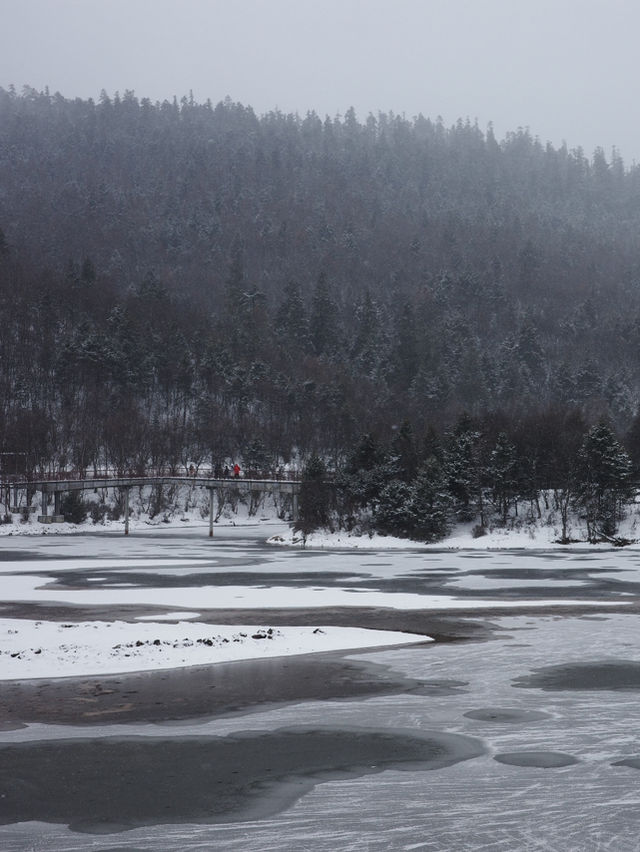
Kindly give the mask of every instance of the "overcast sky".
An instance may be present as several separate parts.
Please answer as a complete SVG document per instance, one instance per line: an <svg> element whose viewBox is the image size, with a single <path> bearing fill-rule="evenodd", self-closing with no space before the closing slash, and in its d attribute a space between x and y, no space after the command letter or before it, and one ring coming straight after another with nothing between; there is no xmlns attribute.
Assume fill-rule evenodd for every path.
<svg viewBox="0 0 640 852"><path fill-rule="evenodd" d="M640 3L636 0L0 0L0 86L45 88L68 97L98 98L102 88L110 94L132 88L138 96L159 100L192 93L197 101L218 101L228 95L261 113L274 109L335 115L354 105L359 120L379 111L438 117L450 124L460 117L478 121L483 131L491 121L498 136L525 126L543 141L583 148L589 156L598 145L608 153L616 145L627 163L640 162L640 128L638 54Z"/></svg>

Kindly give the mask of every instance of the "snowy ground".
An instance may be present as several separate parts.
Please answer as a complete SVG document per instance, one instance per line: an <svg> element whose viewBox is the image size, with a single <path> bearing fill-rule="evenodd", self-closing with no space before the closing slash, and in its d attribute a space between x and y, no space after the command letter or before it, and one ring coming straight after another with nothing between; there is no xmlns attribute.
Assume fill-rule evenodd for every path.
<svg viewBox="0 0 640 852"><path fill-rule="evenodd" d="M405 644L431 640L399 632L333 627L269 627L213 625L180 621L176 624L111 622L57 623L16 619L0 619L0 680L33 678L78 677L211 664L241 659L262 659L275 656ZM168 617L180 617L179 613L167 613Z"/></svg>
<svg viewBox="0 0 640 852"><path fill-rule="evenodd" d="M543 522L504 527L497 526L489 527L484 535L476 537L473 532L475 524L458 524L445 539L432 544L423 544L405 539L377 534L350 534L344 531L335 532L317 531L310 534L304 543L299 533L287 530L284 535L275 535L269 541L275 545L320 548L338 548L403 550L409 547L425 549L477 550L526 549L566 549L567 545L560 544L558 540L560 532L559 527ZM633 511L622 525L619 532L621 536L633 541L640 536L637 515ZM586 531L577 524L570 532L577 538L572 546L583 546L592 549L599 547L609 548L611 544L591 545L586 541Z"/></svg>

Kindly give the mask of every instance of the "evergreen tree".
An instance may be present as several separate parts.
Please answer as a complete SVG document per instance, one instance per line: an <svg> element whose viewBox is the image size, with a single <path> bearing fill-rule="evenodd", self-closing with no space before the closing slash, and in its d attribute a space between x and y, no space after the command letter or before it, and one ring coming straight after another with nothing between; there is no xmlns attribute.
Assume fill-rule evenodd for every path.
<svg viewBox="0 0 640 852"><path fill-rule="evenodd" d="M442 464L443 458L443 449L441 440L436 430L432 424L429 424L424 435L420 451L420 461L425 462L433 458Z"/></svg>
<svg viewBox="0 0 640 852"><path fill-rule="evenodd" d="M387 457L385 452L370 432L361 437L360 441L351 453L345 469L347 474L352 474L364 471L370 471L386 462Z"/></svg>
<svg viewBox="0 0 640 852"><path fill-rule="evenodd" d="M460 418L453 432L448 435L445 445L444 468L448 483L448 490L452 497L454 510L458 520L465 522L472 521L479 512L481 523L484 527L484 512L482 486L481 434L469 414L463 414Z"/></svg>
<svg viewBox="0 0 640 852"><path fill-rule="evenodd" d="M390 360L393 381L397 384L399 388L406 392L418 371L419 367L418 339L415 318L415 311L409 303L405 303L400 313L396 318L391 347Z"/></svg>
<svg viewBox="0 0 640 852"><path fill-rule="evenodd" d="M231 351L236 358L246 360L254 358L264 337L265 319L265 296L261 291L253 288L245 276L242 247L235 245L233 252L228 273L226 297L226 310L224 323L225 337L229 342Z"/></svg>
<svg viewBox="0 0 640 852"><path fill-rule="evenodd" d="M314 352L318 356L332 354L340 345L338 308L332 296L326 276L324 272L319 275L312 297L311 309L309 323L309 332L311 344Z"/></svg>
<svg viewBox="0 0 640 852"><path fill-rule="evenodd" d="M625 437L625 445L633 465L633 474L637 479L640 475L640 412L636 412Z"/></svg>
<svg viewBox="0 0 640 852"><path fill-rule="evenodd" d="M539 335L536 327L531 319L527 319L522 323L517 340L517 357L535 379L539 379L543 370L544 360L544 354Z"/></svg>
<svg viewBox="0 0 640 852"><path fill-rule="evenodd" d="M359 443L350 455L343 473L338 480L339 485L344 489L347 503L346 509L348 514L366 507L372 507L378 500L384 488L394 477L393 466L390 461L388 453L378 444L372 435L368 433L362 437Z"/></svg>
<svg viewBox="0 0 640 852"><path fill-rule="evenodd" d="M362 299L356 306L355 331L353 344L351 348L351 363L356 367L358 372L367 377L379 379L386 346L386 340L380 313L380 309L367 290Z"/></svg>
<svg viewBox="0 0 640 852"><path fill-rule="evenodd" d="M373 522L376 529L383 533L426 542L436 541L445 537L450 527L449 514L452 500L447 488L447 480L439 462L432 458L421 467L413 481L409 483L396 479L391 480L382 489L375 504L373 515Z"/></svg>
<svg viewBox="0 0 640 852"><path fill-rule="evenodd" d="M79 524L83 523L87 516L87 507L82 498L80 492L76 491L66 492L62 499L60 508L65 521L70 523Z"/></svg>
<svg viewBox="0 0 640 852"><path fill-rule="evenodd" d="M372 518L375 529L384 534L402 537L410 537L413 530L412 504L414 493L411 485L399 479L394 479L384 484L376 499Z"/></svg>
<svg viewBox="0 0 640 852"><path fill-rule="evenodd" d="M3 259L9 256L9 248L6 237L4 231L0 227L0 259Z"/></svg>
<svg viewBox="0 0 640 852"><path fill-rule="evenodd" d="M409 482L415 478L417 472L418 462L418 453L415 444L413 428L409 421L404 421L398 430L391 444L391 456L390 463L395 469L395 475L404 482Z"/></svg>
<svg viewBox="0 0 640 852"><path fill-rule="evenodd" d="M509 508L513 499L516 495L517 477L517 459L515 447L504 432L501 432L494 447L491 452L488 465L487 476L492 489L494 503L500 510L502 522L507 522Z"/></svg>
<svg viewBox="0 0 640 852"><path fill-rule="evenodd" d="M606 423L601 422L589 430L580 449L578 463L577 505L585 512L589 541L595 541L601 537L610 538L615 536L624 502L630 498L633 492L631 477L632 466L628 455Z"/></svg>
<svg viewBox="0 0 640 852"><path fill-rule="evenodd" d="M326 480L326 467L323 461L316 455L312 455L302 472L302 481L299 499L299 515L294 528L306 535L316 529L329 526L330 522L331 500L331 487Z"/></svg>
<svg viewBox="0 0 640 852"><path fill-rule="evenodd" d="M425 462L412 485L412 497L410 505L410 511L412 520L411 529L411 537L424 542L431 542L440 540L446 536L450 529L450 513L453 500L447 488L447 478L439 462L433 457Z"/></svg>
<svg viewBox="0 0 640 852"><path fill-rule="evenodd" d="M282 349L290 354L291 358L297 358L307 349L309 338L309 331L307 317L300 286L297 282L289 281L284 288L281 301L276 314L276 331L280 338L279 342Z"/></svg>
<svg viewBox="0 0 640 852"><path fill-rule="evenodd" d="M269 456L264 443L260 438L254 438L247 446L243 454L243 460L246 471L256 474L263 474L270 468Z"/></svg>

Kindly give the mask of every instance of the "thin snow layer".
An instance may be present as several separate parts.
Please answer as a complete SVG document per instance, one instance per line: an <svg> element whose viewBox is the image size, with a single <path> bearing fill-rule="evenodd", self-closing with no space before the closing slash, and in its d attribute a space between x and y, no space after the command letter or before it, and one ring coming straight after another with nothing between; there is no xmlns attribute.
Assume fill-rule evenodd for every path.
<svg viewBox="0 0 640 852"><path fill-rule="evenodd" d="M136 621L173 621L189 619L193 620L200 617L200 613L190 612L192 611L183 612L177 612L157 613L152 616L146 616L144 615L136 616Z"/></svg>
<svg viewBox="0 0 640 852"><path fill-rule="evenodd" d="M337 627L270 627L214 625L188 622L174 624L109 622L56 623L15 619L0 619L0 680L100 675L201 665L246 659L413 644L417 642L432 642L430 638L399 632Z"/></svg>
<svg viewBox="0 0 640 852"><path fill-rule="evenodd" d="M85 559L78 558L68 561L56 560L55 567L56 571L78 571L92 569L99 567L111 570L123 569L132 570L132 558L106 559L101 563L97 563L95 558ZM18 568L21 573L42 570L44 562L40 559L36 560L25 559L18 561L0 561L0 574L13 572ZM154 568L152 569L161 569L166 566L168 570L181 570L175 567L178 559L169 559L137 558L134 563L136 569ZM180 568L202 568L202 559L188 559L179 558ZM93 581L104 579L97 577Z"/></svg>
<svg viewBox="0 0 640 852"><path fill-rule="evenodd" d="M122 534L124 530L124 520L112 521L106 519L99 523L95 523L89 518L79 524L67 522L43 524L37 520L38 514L32 514L26 521L22 521L18 515L14 515L12 522L0 524L0 539L4 536L46 536L53 537L83 534L94 532ZM208 517L205 521L201 512L193 508L182 514L173 514L169 517L151 520L144 514L130 516L129 528L132 534L139 533L173 533L177 531L186 532L193 530L207 533L209 524ZM230 511L214 523L214 537L217 531L227 532L232 528L242 535L243 529L250 529L258 525L285 531L289 528L289 524L280 520L277 510L272 506L263 516L248 515L247 505L239 504L235 513Z"/></svg>
<svg viewBox="0 0 640 852"><path fill-rule="evenodd" d="M396 593L366 589L330 588L319 586L298 588L285 586L210 586L174 588L141 588L125 583L111 586L106 589L57 589L48 585L50 579L41 575L3 575L2 599L16 602L61 603L86 606L137 606L150 605L168 607L220 609L275 608L373 607L412 610L477 610L499 608L522 608L560 606L620 605L620 600L607 602L584 599L471 599L439 594Z"/></svg>
<svg viewBox="0 0 640 852"><path fill-rule="evenodd" d="M566 550L567 545L559 543L561 531L557 526L540 521L536 523L490 528L483 535L476 537L474 533L475 524L458 524L446 538L430 544L376 533L365 534L349 533L345 531L332 532L317 530L303 540L301 534L290 529L282 533L273 534L268 540L269 544L292 547L356 549L367 550L431 550L435 549L492 551L496 550L525 549ZM633 512L621 524L619 532L621 536L634 542L637 550L640 546L637 541L639 534L637 513ZM577 527L569 532L577 539L580 545L592 551L602 548L610 548L611 544L604 542L599 545L590 544L587 540L586 531Z"/></svg>
<svg viewBox="0 0 640 852"><path fill-rule="evenodd" d="M462 577L450 579L447 584L455 590L462 589L469 591L486 590L490 589L511 590L536 589L534 588L547 589L551 585L548 578L538 579L513 579L493 578L480 575L467 575ZM584 581L563 579L561 585L565 587L584 587Z"/></svg>
<svg viewBox="0 0 640 852"><path fill-rule="evenodd" d="M470 526L458 526L448 537L433 544L426 544L408 539L374 533L364 535L347 533L343 531L333 533L319 530L309 534L304 545L308 548L344 548L370 550L443 549L472 549L477 550L559 548L567 548L557 542L558 535L552 527L533 526L525 530L511 529L496 529L480 537L474 538ZM299 533L288 531L283 535L277 534L267 539L270 544L286 546L303 547L303 541Z"/></svg>

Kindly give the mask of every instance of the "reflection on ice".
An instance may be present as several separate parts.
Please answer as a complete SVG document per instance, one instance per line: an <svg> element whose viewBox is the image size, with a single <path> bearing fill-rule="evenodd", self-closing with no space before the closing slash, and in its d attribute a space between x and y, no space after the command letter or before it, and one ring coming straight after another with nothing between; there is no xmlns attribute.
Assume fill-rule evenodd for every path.
<svg viewBox="0 0 640 852"><path fill-rule="evenodd" d="M527 723L552 718L546 713L541 711L506 708L499 708L493 707L467 711L464 715L465 717L486 722L516 724Z"/></svg>
<svg viewBox="0 0 640 852"><path fill-rule="evenodd" d="M541 668L528 675L523 675L512 684L517 687L562 691L573 690L640 690L640 662L631 660L608 659L597 661L582 661Z"/></svg>
<svg viewBox="0 0 640 852"><path fill-rule="evenodd" d="M566 754L558 752L530 751L524 751L520 752L504 753L494 755L494 759L498 762L504 764L514 766L545 769L556 768L560 768L572 765L578 762L576 758Z"/></svg>
<svg viewBox="0 0 640 852"><path fill-rule="evenodd" d="M247 731L231 737L187 737L70 739L0 746L0 762L4 793L0 798L0 824L34 821L69 824L71 830L101 834L166 823L208 823L255 820L281 811L322 781L369 775L389 769L438 770L479 756L483 750L479 742L470 737L438 733L412 735L405 732L387 731L296 728L265 733Z"/></svg>

